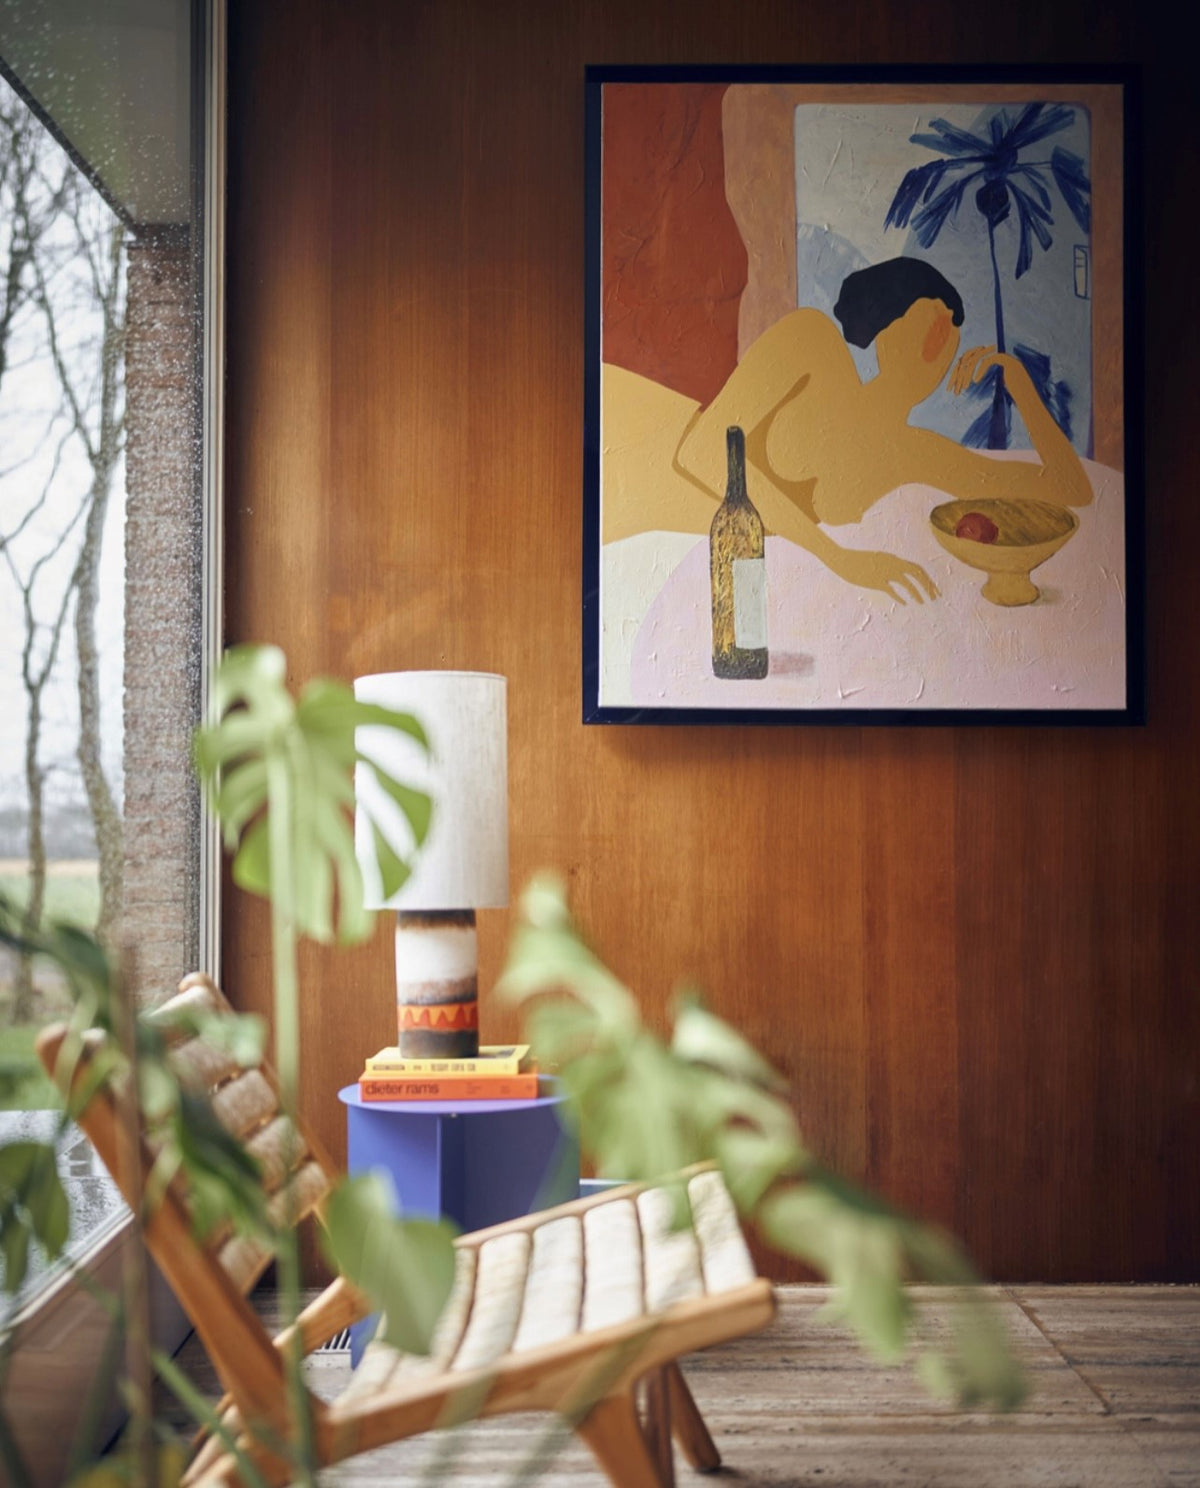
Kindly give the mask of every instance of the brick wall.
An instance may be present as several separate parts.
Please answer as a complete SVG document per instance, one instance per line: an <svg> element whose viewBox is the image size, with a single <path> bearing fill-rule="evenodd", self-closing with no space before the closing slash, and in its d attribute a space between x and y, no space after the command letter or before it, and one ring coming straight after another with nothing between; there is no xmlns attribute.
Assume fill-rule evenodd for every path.
<svg viewBox="0 0 1200 1488"><path fill-rule="evenodd" d="M125 941L133 953L132 972L138 994L152 1001L162 997L196 964L199 802L190 767L190 739L199 699L201 531L199 498L200 428L195 371L198 320L188 229L141 231L129 247L126 370L126 481L127 485L125 655Z"/></svg>

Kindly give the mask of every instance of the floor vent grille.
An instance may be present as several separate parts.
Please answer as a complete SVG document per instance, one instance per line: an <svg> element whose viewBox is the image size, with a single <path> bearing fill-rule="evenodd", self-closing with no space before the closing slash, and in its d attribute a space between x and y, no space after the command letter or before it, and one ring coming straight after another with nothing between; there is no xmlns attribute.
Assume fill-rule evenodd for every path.
<svg viewBox="0 0 1200 1488"><path fill-rule="evenodd" d="M331 1338L319 1346L314 1353L349 1352L351 1345L351 1332L349 1327L341 1330Z"/></svg>

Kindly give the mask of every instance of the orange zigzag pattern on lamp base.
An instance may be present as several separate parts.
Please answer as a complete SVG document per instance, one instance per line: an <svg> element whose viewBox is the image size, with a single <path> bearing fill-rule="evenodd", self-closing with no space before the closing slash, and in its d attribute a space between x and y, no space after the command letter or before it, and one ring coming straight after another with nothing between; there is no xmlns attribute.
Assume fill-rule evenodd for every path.
<svg viewBox="0 0 1200 1488"><path fill-rule="evenodd" d="M400 1033L410 1029L427 1029L448 1031L478 1029L478 1003L473 1001L444 1004L401 1004L398 1008Z"/></svg>

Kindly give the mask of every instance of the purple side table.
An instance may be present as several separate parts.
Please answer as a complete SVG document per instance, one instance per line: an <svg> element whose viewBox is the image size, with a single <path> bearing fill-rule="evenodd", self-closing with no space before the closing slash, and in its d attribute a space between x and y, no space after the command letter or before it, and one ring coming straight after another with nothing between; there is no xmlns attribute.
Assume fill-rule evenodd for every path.
<svg viewBox="0 0 1200 1488"><path fill-rule="evenodd" d="M533 1100L441 1102L362 1102L356 1083L338 1091L348 1117L348 1172L355 1173L381 1168L390 1174L403 1212L410 1216L451 1218L464 1231L478 1229L577 1197L579 1177L578 1151L574 1135L560 1120L566 1100L553 1081L543 1076L541 1088L548 1092Z"/></svg>
<svg viewBox="0 0 1200 1488"><path fill-rule="evenodd" d="M390 1175L403 1213L408 1217L451 1218L463 1231L476 1230L578 1197L579 1157L576 1137L562 1118L567 1099L554 1080L542 1076L540 1097L529 1100L439 1102L362 1102L357 1083L340 1089L339 1098L347 1108L348 1171L353 1174L381 1168ZM356 1365L374 1323L363 1322L353 1329L352 1362Z"/></svg>

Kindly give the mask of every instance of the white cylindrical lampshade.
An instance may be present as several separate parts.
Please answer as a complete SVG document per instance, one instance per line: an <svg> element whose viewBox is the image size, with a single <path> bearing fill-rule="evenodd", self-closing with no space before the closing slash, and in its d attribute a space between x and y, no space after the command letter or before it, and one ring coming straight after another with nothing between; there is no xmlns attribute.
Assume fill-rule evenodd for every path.
<svg viewBox="0 0 1200 1488"><path fill-rule="evenodd" d="M444 670L372 674L355 680L354 691L357 699L413 714L423 728L431 745L428 756L410 736L381 726L360 727L355 738L360 752L383 766L402 783L424 791L433 798L432 822L425 844L417 854L412 875L393 898L384 900L366 806L391 846L406 860L414 855L413 837L403 813L361 761L356 767L356 850L364 874L366 903L370 909L443 910L501 907L508 903L506 678L493 674Z"/></svg>

